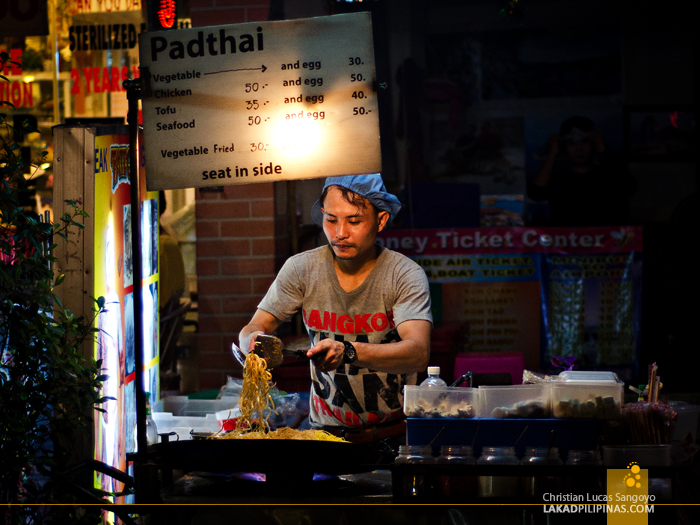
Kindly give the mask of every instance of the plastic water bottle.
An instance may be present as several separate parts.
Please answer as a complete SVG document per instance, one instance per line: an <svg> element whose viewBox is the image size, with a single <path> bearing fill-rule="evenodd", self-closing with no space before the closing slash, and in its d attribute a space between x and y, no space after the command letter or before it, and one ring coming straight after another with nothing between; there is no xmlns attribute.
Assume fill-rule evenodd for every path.
<svg viewBox="0 0 700 525"><path fill-rule="evenodd" d="M147 444L149 445L158 443L158 433L157 429L156 424L152 416L152 411L150 403L150 393L146 392L146 430Z"/></svg>
<svg viewBox="0 0 700 525"><path fill-rule="evenodd" d="M146 439L147 445L157 444L159 438L156 424L152 416L152 410L150 404L150 393L145 391L146 403ZM132 448L135 453L138 449L138 425L135 425L133 435L134 443Z"/></svg>
<svg viewBox="0 0 700 525"><path fill-rule="evenodd" d="M420 386L425 387L445 387L447 386L446 382L439 377L440 371L440 367L432 366L427 368L428 377L422 382Z"/></svg>

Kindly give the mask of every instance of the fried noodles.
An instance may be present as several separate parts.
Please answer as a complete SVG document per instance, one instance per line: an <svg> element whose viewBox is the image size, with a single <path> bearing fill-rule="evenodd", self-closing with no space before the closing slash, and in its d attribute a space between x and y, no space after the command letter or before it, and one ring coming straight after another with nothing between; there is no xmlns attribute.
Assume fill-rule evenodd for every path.
<svg viewBox="0 0 700 525"><path fill-rule="evenodd" d="M236 428L228 432L219 432L209 437L209 439L273 439L348 442L344 439L322 430L302 430L283 427L272 431L267 420L274 409L274 402L270 394L270 383L272 376L266 366L266 361L252 352L246 355L244 367L242 390L239 397L239 407L241 414L236 420Z"/></svg>

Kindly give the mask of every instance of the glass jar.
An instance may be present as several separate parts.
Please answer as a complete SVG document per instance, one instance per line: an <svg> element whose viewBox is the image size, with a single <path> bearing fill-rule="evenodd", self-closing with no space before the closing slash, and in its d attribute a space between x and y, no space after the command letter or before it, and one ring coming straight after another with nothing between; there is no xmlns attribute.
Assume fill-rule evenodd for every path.
<svg viewBox="0 0 700 525"><path fill-rule="evenodd" d="M602 466L602 460L599 452L594 450L570 450L568 453L566 463L568 465L600 466Z"/></svg>
<svg viewBox="0 0 700 525"><path fill-rule="evenodd" d="M595 469L587 469L585 475L574 471L570 470L564 484L565 491L569 493L582 495L593 494L598 495L605 494L605 488L607 483L605 471L601 469L598 473ZM599 452L595 450L570 450L567 456L566 465L580 467L601 467L603 463Z"/></svg>
<svg viewBox="0 0 700 525"><path fill-rule="evenodd" d="M544 493L556 493L560 492L562 481L562 476L542 475L530 475L520 477L524 496L533 497L541 500ZM521 465L534 466L562 466L563 462L560 457L558 448L554 447L550 448L544 447L526 447L526 453L521 462Z"/></svg>
<svg viewBox="0 0 700 525"><path fill-rule="evenodd" d="M482 497L510 497L517 496L518 492L518 476L487 475L478 477L478 495ZM514 447L483 447L481 456L477 460L477 465L491 465L495 466L508 465L514 466L519 464L520 462L515 453Z"/></svg>
<svg viewBox="0 0 700 525"><path fill-rule="evenodd" d="M438 476L437 483L441 495L445 497L473 497L477 495L477 477L473 475L468 475L468 466L476 463L471 446L458 446L442 445L440 455L437 459L438 465L455 465L459 467L451 467L449 473L443 473Z"/></svg>
<svg viewBox="0 0 700 525"><path fill-rule="evenodd" d="M430 495L432 491L432 486L429 475L420 469L414 470L408 468L401 471L402 477L403 497L424 497ZM395 460L395 464L421 465L435 464L435 460L430 446L417 446L401 445L399 448L398 456Z"/></svg>
<svg viewBox="0 0 700 525"><path fill-rule="evenodd" d="M399 447L398 456L395 460L395 463L400 464L427 464L434 463L435 459L432 454L432 450L430 446L415 446L401 445Z"/></svg>
<svg viewBox="0 0 700 525"><path fill-rule="evenodd" d="M460 464L471 465L475 464L475 460L471 446L463 446L443 445L440 451L440 455L437 459L437 463L442 464Z"/></svg>

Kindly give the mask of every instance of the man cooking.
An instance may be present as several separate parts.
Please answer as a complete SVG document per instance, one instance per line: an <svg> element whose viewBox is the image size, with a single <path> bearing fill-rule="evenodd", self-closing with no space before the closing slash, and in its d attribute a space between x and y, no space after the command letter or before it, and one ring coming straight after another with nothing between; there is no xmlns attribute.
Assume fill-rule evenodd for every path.
<svg viewBox="0 0 700 525"><path fill-rule="evenodd" d="M407 257L375 244L376 236L401 208L398 198L387 192L379 174L327 178L320 198L312 207L312 218L323 229L329 244L291 257L283 266L251 320L241 331L239 337L241 349L246 352L253 350L256 335L271 333L300 309L313 346L306 353L311 359L312 388L310 398L310 423L354 442L374 442L405 433L405 421L402 409L404 384L416 384L416 372L424 370L428 364L432 323L428 282L423 270Z"/></svg>

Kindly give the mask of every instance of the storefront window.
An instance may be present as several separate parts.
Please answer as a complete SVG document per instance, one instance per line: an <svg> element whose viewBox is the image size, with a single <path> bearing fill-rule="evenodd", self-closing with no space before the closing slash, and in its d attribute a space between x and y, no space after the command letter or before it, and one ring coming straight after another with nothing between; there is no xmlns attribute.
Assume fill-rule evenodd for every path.
<svg viewBox="0 0 700 525"><path fill-rule="evenodd" d="M38 212L51 211L53 179L53 146L52 127L64 123L83 123L88 124L125 123L128 109L124 80L139 77L138 35L147 29L145 0L51 0L46 7L40 6L30 21L25 13L17 20L11 18L11 9L0 17L0 51L4 51L21 66L8 64L2 73L6 80L0 81L0 100L10 102L13 106L5 105L0 110L17 129L26 119L39 131L19 138L24 160L35 165L27 176L31 181L24 204ZM176 27L189 27L187 4L178 0Z"/></svg>

